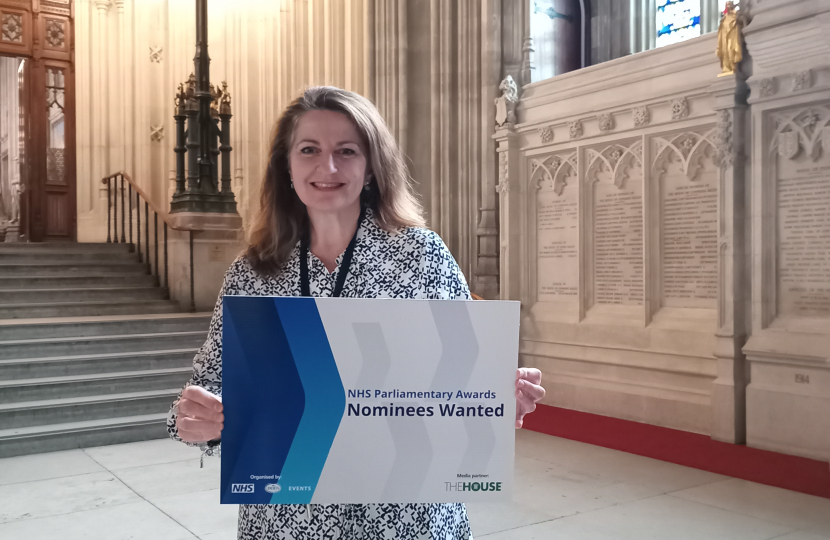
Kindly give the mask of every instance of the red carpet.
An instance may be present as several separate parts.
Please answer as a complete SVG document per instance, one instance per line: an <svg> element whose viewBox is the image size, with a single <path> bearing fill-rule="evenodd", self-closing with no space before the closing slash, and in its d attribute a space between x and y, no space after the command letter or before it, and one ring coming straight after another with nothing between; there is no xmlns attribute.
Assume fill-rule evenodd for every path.
<svg viewBox="0 0 830 540"><path fill-rule="evenodd" d="M533 431L648 457L733 477L822 497L830 498L830 465L825 462L715 441L708 436L636 422L543 405L539 405L536 411L525 418L523 427Z"/></svg>

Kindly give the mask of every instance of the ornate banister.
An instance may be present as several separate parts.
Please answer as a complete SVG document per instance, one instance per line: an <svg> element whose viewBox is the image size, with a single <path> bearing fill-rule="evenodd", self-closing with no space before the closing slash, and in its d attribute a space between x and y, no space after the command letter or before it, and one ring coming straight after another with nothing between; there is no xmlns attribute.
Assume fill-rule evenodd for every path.
<svg viewBox="0 0 830 540"><path fill-rule="evenodd" d="M125 171L119 171L102 179L102 183L107 185L108 203L108 214L107 243L130 243L130 251L137 250L142 263L146 264L148 273L155 276L166 290L168 300L170 292L168 268L168 228L189 232L190 266L190 311L195 313L195 299L193 249L193 232L199 229L175 225L167 214L162 212ZM163 282L159 270L159 218L163 224L163 255L164 259L163 274ZM133 192L135 192L137 241L137 245L133 245L132 239L133 201ZM144 205L144 221L145 227L144 240L144 253L142 253L141 214L141 203L143 199ZM153 213L153 255L151 258L150 215L150 209ZM119 198L121 210L121 222L120 241L118 226ZM125 203L125 181L127 186L129 204ZM126 228L129 222L129 242L127 242Z"/></svg>

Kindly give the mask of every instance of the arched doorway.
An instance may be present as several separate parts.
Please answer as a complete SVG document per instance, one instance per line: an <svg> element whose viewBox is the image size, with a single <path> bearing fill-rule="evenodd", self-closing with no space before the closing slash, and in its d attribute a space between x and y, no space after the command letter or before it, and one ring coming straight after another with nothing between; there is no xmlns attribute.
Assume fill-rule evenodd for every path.
<svg viewBox="0 0 830 540"><path fill-rule="evenodd" d="M4 229L6 241L74 241L76 237L75 121L74 68L72 58L74 36L72 0L0 0L0 199L0 228Z"/></svg>

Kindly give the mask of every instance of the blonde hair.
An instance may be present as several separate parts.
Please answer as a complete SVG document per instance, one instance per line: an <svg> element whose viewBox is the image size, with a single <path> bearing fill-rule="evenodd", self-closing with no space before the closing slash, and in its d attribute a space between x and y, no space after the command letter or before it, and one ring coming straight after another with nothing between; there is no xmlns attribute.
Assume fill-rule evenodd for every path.
<svg viewBox="0 0 830 540"><path fill-rule="evenodd" d="M299 119L306 112L316 110L332 111L344 114L353 122L367 150L367 167L371 175L369 189L361 192L361 203L372 210L378 225L384 230L391 232L404 228L425 226L422 209L413 192L411 181L402 153L379 112L369 100L358 94L334 87L320 86L309 88L289 105L278 121L271 145L270 158L261 191L259 208L249 228L247 258L253 268L263 274L278 275L299 240L309 238L309 219L305 206L290 186L289 153Z"/></svg>

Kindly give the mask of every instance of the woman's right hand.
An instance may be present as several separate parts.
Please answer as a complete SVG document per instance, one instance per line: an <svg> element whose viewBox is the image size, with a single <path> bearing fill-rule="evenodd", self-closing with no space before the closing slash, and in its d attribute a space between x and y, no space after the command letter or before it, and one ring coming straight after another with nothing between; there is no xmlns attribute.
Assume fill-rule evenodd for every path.
<svg viewBox="0 0 830 540"><path fill-rule="evenodd" d="M203 388L191 385L185 388L178 403L178 412L177 425L179 437L186 442L195 443L202 443L220 438L224 420L223 405L220 399Z"/></svg>

